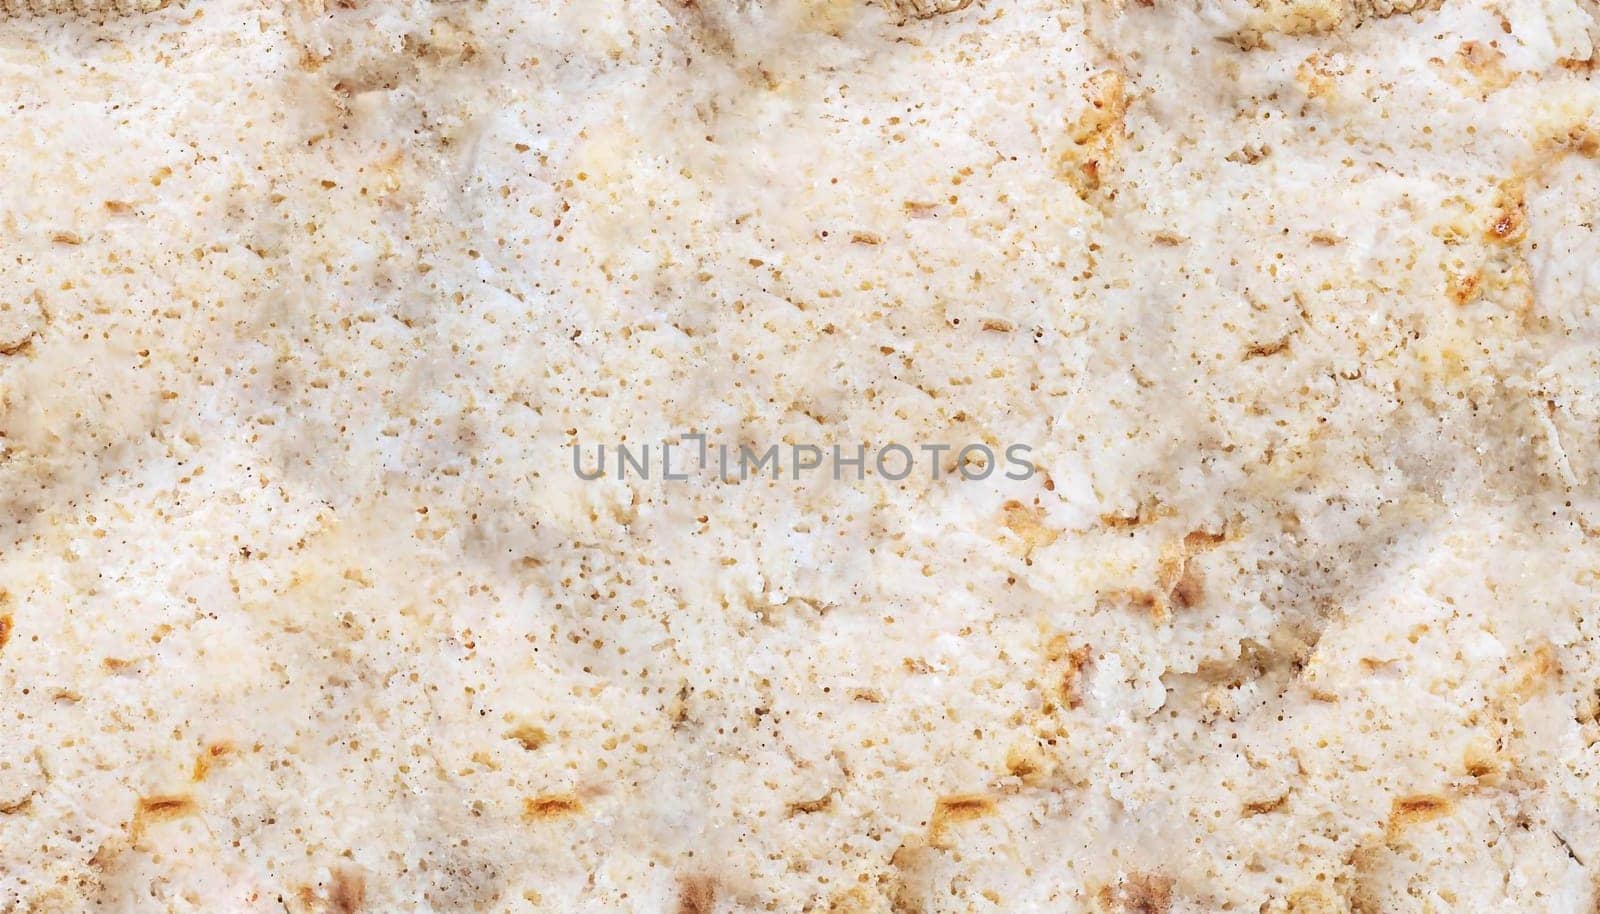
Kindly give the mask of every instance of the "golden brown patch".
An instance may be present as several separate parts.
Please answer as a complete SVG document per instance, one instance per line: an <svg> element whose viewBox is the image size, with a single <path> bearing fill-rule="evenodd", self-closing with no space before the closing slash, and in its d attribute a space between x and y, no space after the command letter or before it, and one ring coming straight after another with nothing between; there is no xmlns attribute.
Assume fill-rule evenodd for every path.
<svg viewBox="0 0 1600 914"><path fill-rule="evenodd" d="M1195 530L1185 535L1183 542L1184 547L1191 553L1202 551L1225 543L1229 538L1227 531L1215 532L1204 530Z"/></svg>
<svg viewBox="0 0 1600 914"><path fill-rule="evenodd" d="M804 5L801 25L810 30L825 33L837 38L843 36L851 25L855 23L859 17L859 6L856 0L814 0Z"/></svg>
<svg viewBox="0 0 1600 914"><path fill-rule="evenodd" d="M833 793L831 791L815 799L791 802L786 805L788 815L809 814L826 811L833 806Z"/></svg>
<svg viewBox="0 0 1600 914"><path fill-rule="evenodd" d="M938 798L936 804L934 818L952 822L966 821L992 815L997 808L993 799L987 796L978 794L962 794Z"/></svg>
<svg viewBox="0 0 1600 914"><path fill-rule="evenodd" d="M1393 800L1386 828L1391 835L1411 825L1429 821L1448 815L1453 811L1454 803L1447 797L1436 795L1411 795Z"/></svg>
<svg viewBox="0 0 1600 914"><path fill-rule="evenodd" d="M1045 515L1043 509L1035 505L1027 505L1015 500L1008 500L1002 506L1002 523L1005 528L1013 533L1021 542L1024 557L1028 557L1038 547L1053 544L1060 537L1060 532L1048 526L1045 522Z"/></svg>
<svg viewBox="0 0 1600 914"><path fill-rule="evenodd" d="M1288 792L1275 798L1248 802L1243 805L1244 816L1256 816L1278 811L1287 806Z"/></svg>
<svg viewBox="0 0 1600 914"><path fill-rule="evenodd" d="M1515 79L1515 74L1504 68L1505 55L1494 46L1476 41L1467 41L1461 45L1457 52L1457 58L1477 83L1479 97L1483 98L1511 84Z"/></svg>
<svg viewBox="0 0 1600 914"><path fill-rule="evenodd" d="M150 825L166 822L198 814L198 804L188 795L157 795L138 799L131 830L136 836Z"/></svg>
<svg viewBox="0 0 1600 914"><path fill-rule="evenodd" d="M678 893L676 914L711 914L716 894L716 886L711 878L703 875L681 876L678 880Z"/></svg>
<svg viewBox="0 0 1600 914"><path fill-rule="evenodd" d="M1505 688L1515 697L1527 698L1532 696L1555 683L1563 673L1555 648L1550 643L1541 643L1526 652L1516 663L1510 672L1514 674L1506 680Z"/></svg>
<svg viewBox="0 0 1600 914"><path fill-rule="evenodd" d="M192 772L192 780L197 782L205 780L213 768L225 757L233 752L233 748L231 744L224 742L217 742L211 744L197 755Z"/></svg>
<svg viewBox="0 0 1600 914"><path fill-rule="evenodd" d="M1170 600L1173 605L1181 609L1193 608L1202 602L1204 593L1202 577L1192 563L1185 563L1184 569L1174 584L1170 594Z"/></svg>
<svg viewBox="0 0 1600 914"><path fill-rule="evenodd" d="M1128 101L1123 75L1115 70L1105 70L1094 74L1084 82L1083 93L1089 109L1068 126L1067 137L1070 145L1060 158L1057 169L1058 173L1075 191L1081 199L1088 201L1102 186L1104 176L1113 164L1114 153L1124 134Z"/></svg>
<svg viewBox="0 0 1600 914"><path fill-rule="evenodd" d="M1228 161L1237 164L1256 164L1265 159L1270 153L1270 147L1253 144L1248 144L1224 157Z"/></svg>
<svg viewBox="0 0 1600 914"><path fill-rule="evenodd" d="M1167 601L1162 597L1144 588L1115 588L1102 593L1103 598L1113 604L1120 604L1125 607L1145 614L1157 621L1165 620L1169 615Z"/></svg>
<svg viewBox="0 0 1600 914"><path fill-rule="evenodd" d="M972 4L975 0L878 0L879 4L892 13L897 14L903 21L929 19L939 16L951 14L965 9Z"/></svg>
<svg viewBox="0 0 1600 914"><path fill-rule="evenodd" d="M1188 551L1181 542L1176 544L1170 544L1163 549L1158 562L1157 573L1158 592L1153 595L1155 603L1151 610L1157 618L1166 618L1174 601L1174 594L1188 570L1189 558Z"/></svg>
<svg viewBox="0 0 1600 914"><path fill-rule="evenodd" d="M56 231L51 236L52 242L63 245L74 246L81 245L83 241L82 237L75 232L67 231Z"/></svg>
<svg viewBox="0 0 1600 914"><path fill-rule="evenodd" d="M1083 671L1091 657L1091 652L1087 645L1072 646L1067 636L1058 634L1052 637L1046 646L1045 659L1056 673L1049 697L1061 707L1074 709L1083 705L1079 682Z"/></svg>
<svg viewBox="0 0 1600 914"><path fill-rule="evenodd" d="M1471 302L1477 298L1482 290L1483 278L1481 269L1475 269L1462 274L1450 276L1447 280L1447 292L1452 301L1463 306Z"/></svg>
<svg viewBox="0 0 1600 914"><path fill-rule="evenodd" d="M1108 513L1099 515L1100 524L1113 529L1125 529L1136 528L1173 515L1172 509L1153 499L1148 499L1139 503L1132 513Z"/></svg>
<svg viewBox="0 0 1600 914"><path fill-rule="evenodd" d="M1314 886L1309 888L1301 889L1291 893L1287 900L1287 914L1351 914L1353 907L1332 889L1325 886Z"/></svg>
<svg viewBox="0 0 1600 914"><path fill-rule="evenodd" d="M138 814L151 819L168 819L191 814L196 811L196 805L191 797L184 795L158 795L150 797L140 798L138 802Z"/></svg>
<svg viewBox="0 0 1600 914"><path fill-rule="evenodd" d="M332 871L329 889L329 901L333 914L358 914L365 900L365 876L359 871L350 867L338 867Z"/></svg>
<svg viewBox="0 0 1600 914"><path fill-rule="evenodd" d="M877 246L882 244L883 240L882 236L876 233L867 231L856 231L851 233L850 238L851 243L860 245L871 246Z"/></svg>
<svg viewBox="0 0 1600 914"><path fill-rule="evenodd" d="M1493 241L1508 244L1520 242L1526 234L1527 224L1525 190L1522 181L1514 179L1501 184L1497 193L1494 216L1486 232L1488 238Z"/></svg>
<svg viewBox="0 0 1600 914"><path fill-rule="evenodd" d="M1553 646L1547 643L1536 645L1524 663L1523 669L1528 679L1541 684L1561 675L1562 668Z"/></svg>
<svg viewBox="0 0 1600 914"><path fill-rule="evenodd" d="M365 902L366 879L363 873L354 867L346 866L336 866L331 869L329 880L321 889L308 885L299 885L294 894L299 903L297 909L305 914L359 914Z"/></svg>
<svg viewBox="0 0 1600 914"><path fill-rule="evenodd" d="M1272 356L1287 351L1289 347L1288 337L1274 341L1255 344L1247 348L1245 354L1245 360Z"/></svg>
<svg viewBox="0 0 1600 914"><path fill-rule="evenodd" d="M929 825L929 839L931 844L938 846L944 844L949 828L953 825L992 816L998 811L997 802L991 797L980 794L959 794L938 798Z"/></svg>
<svg viewBox="0 0 1600 914"><path fill-rule="evenodd" d="M1125 914L1167 914L1171 906L1172 889L1174 882L1170 877L1151 874L1130 874L1117 884L1102 887L1098 894L1101 904L1110 909Z"/></svg>
<svg viewBox="0 0 1600 914"><path fill-rule="evenodd" d="M1199 604L1203 598L1203 580L1199 571L1191 563L1192 556L1216 547L1229 539L1229 533L1195 530L1189 533L1180 541L1170 544L1162 550L1156 573L1157 588L1155 592L1139 589L1115 591L1110 595L1123 600L1131 607L1145 612L1158 622L1169 618L1172 607L1189 608Z"/></svg>
<svg viewBox="0 0 1600 914"><path fill-rule="evenodd" d="M863 886L856 886L845 892L836 894L830 899L826 914L880 914L887 909L885 899L876 891Z"/></svg>
<svg viewBox="0 0 1600 914"><path fill-rule="evenodd" d="M899 845L890 857L891 870L888 874L887 894L892 914L926 914L930 907L929 888L931 869L942 857L941 851L914 838Z"/></svg>
<svg viewBox="0 0 1600 914"><path fill-rule="evenodd" d="M1038 746L1032 743L1025 743L1013 747L1008 750L1004 761L1008 774L1031 786L1038 784L1043 778L1045 770L1045 761Z"/></svg>
<svg viewBox="0 0 1600 914"><path fill-rule="evenodd" d="M506 733L506 737L517 742L524 750L535 751L547 743L549 738L547 732L539 727L527 724L521 724Z"/></svg>
<svg viewBox="0 0 1600 914"><path fill-rule="evenodd" d="M1310 100L1331 96L1338 79L1345 75L1345 70L1336 66L1332 57L1322 53L1316 53L1304 59L1296 69L1295 82Z"/></svg>
<svg viewBox="0 0 1600 914"><path fill-rule="evenodd" d="M1467 747L1463 754L1463 768L1468 775L1480 782L1491 783L1498 779L1500 767L1492 751L1481 745L1475 744Z"/></svg>
<svg viewBox="0 0 1600 914"><path fill-rule="evenodd" d="M539 821L563 818L580 813L583 809L583 803L576 794L566 793L562 794L549 794L523 799L523 818L528 821Z"/></svg>
<svg viewBox="0 0 1600 914"><path fill-rule="evenodd" d="M7 613L5 614L0 614L0 651L3 651L11 636L14 629L14 623L12 614Z"/></svg>

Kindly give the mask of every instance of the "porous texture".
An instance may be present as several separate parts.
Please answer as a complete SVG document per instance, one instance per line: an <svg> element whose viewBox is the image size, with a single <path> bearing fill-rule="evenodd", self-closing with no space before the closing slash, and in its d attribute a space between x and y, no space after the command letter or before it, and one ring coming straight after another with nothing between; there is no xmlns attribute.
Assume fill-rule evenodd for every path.
<svg viewBox="0 0 1600 914"><path fill-rule="evenodd" d="M35 16L50 16L73 17L103 22L108 17L149 12L162 8L169 0L0 0L0 18Z"/></svg>
<svg viewBox="0 0 1600 914"><path fill-rule="evenodd" d="M1058 0L517 0L307 3L206 0L106 21L47 14L0 25L0 912L553 912L924 914L955 912L1591 912L1600 862L1600 614L1600 131L1595 8L1585 0L1063 3ZM694 430L728 443L1028 443L1034 478L578 480L570 445L657 442Z"/></svg>

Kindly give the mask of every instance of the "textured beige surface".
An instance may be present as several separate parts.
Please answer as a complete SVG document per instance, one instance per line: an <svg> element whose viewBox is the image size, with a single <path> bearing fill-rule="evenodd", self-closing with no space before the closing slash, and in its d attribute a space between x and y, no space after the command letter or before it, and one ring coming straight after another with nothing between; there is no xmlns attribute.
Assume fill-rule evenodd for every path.
<svg viewBox="0 0 1600 914"><path fill-rule="evenodd" d="M199 0L105 23L49 14L0 24L0 912L551 912L927 914L938 912L1591 912L1600 862L1600 234L1596 8L1585 0L1066 3L1059 0L518 0L304 3ZM1028 442L1043 473L1029 481L578 481L569 468L572 442L654 442L694 429L731 443Z"/></svg>

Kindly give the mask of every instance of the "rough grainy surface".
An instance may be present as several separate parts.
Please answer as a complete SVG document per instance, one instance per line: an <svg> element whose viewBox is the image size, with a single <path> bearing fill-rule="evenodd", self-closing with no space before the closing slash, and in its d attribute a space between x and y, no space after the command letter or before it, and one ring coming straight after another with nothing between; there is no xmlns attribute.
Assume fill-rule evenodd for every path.
<svg viewBox="0 0 1600 914"><path fill-rule="evenodd" d="M925 914L948 912L1593 912L1600 869L1600 132L1596 8L1587 0L1145 0L462 0L458 2L192 0L126 18L51 14L55 1L3 0L0 48L0 912L549 912ZM570 444L655 441L697 428L725 442L1029 442L1041 474L1029 480L578 481Z"/></svg>

